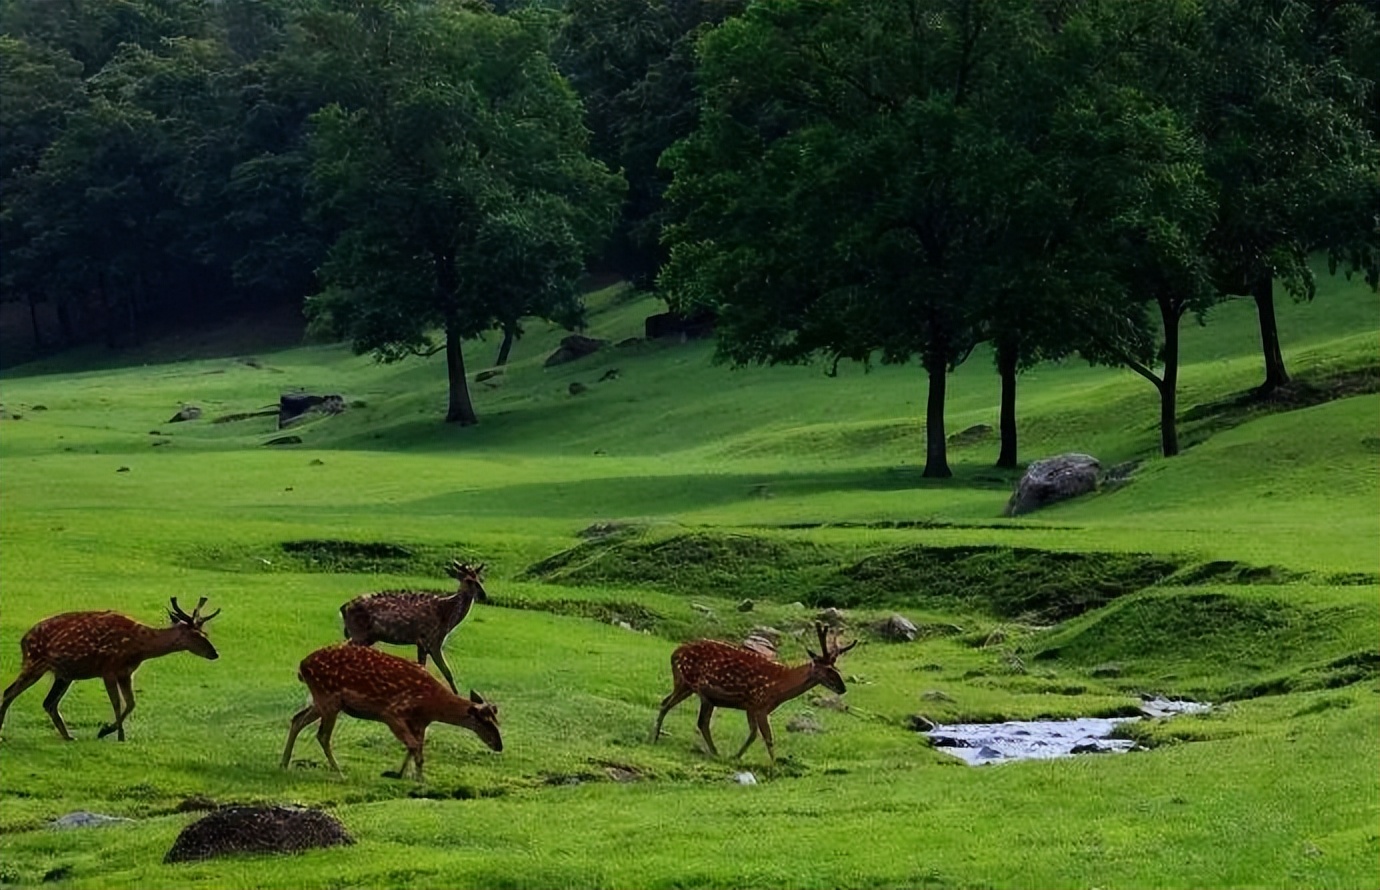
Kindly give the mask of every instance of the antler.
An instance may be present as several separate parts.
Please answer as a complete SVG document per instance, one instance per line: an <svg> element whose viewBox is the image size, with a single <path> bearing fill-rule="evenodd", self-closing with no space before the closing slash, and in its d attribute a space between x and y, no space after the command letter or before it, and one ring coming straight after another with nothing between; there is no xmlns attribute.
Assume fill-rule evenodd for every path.
<svg viewBox="0 0 1380 890"><path fill-rule="evenodd" d="M170 618L175 621L185 623L193 623L195 619L182 610L177 601L177 597L171 597L170 601L172 608L169 612Z"/></svg>
<svg viewBox="0 0 1380 890"><path fill-rule="evenodd" d="M486 568L486 564L482 563L472 567L453 558L450 565L447 569L447 574L457 580L472 576L478 578Z"/></svg>
<svg viewBox="0 0 1380 890"><path fill-rule="evenodd" d="M208 600L206 596L201 596L192 613L188 615L179 605L176 597L169 598L172 608L168 615L175 621L190 624L196 627L200 627L220 613L220 608L205 616L200 615L201 610Z"/></svg>

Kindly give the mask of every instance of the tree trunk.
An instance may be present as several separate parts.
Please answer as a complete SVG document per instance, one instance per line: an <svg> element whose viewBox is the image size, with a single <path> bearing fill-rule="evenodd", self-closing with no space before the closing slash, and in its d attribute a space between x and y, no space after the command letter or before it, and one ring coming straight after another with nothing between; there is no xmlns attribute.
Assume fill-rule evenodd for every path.
<svg viewBox="0 0 1380 890"><path fill-rule="evenodd" d="M1000 411L1000 452L995 466L1001 468L1017 468L1017 458L1016 395L1018 351L1013 343L1003 341L998 344L997 353L997 364L1001 382Z"/></svg>
<svg viewBox="0 0 1380 890"><path fill-rule="evenodd" d="M495 363L496 366L503 366L507 363L512 346L516 337L516 323L505 321L503 325L504 336Z"/></svg>
<svg viewBox="0 0 1380 890"><path fill-rule="evenodd" d="M1265 380L1257 389L1258 394L1267 395L1290 380L1281 354L1274 301L1272 272L1266 271L1256 278L1252 285L1252 295L1256 303L1265 365Z"/></svg>
<svg viewBox="0 0 1380 890"><path fill-rule="evenodd" d="M37 305L37 301L31 293L28 297L28 301L34 344L36 350L43 350L47 345L43 336L42 330L38 315Z"/></svg>
<svg viewBox="0 0 1380 890"><path fill-rule="evenodd" d="M449 404L446 422L458 422L462 427L478 423L471 399L465 372L460 338L453 324L448 324L446 330L446 349L449 384Z"/></svg>
<svg viewBox="0 0 1380 890"><path fill-rule="evenodd" d="M64 346L74 345L76 341L76 332L68 305L65 301L59 298L56 303L56 312L59 323L61 341Z"/></svg>
<svg viewBox="0 0 1380 890"><path fill-rule="evenodd" d="M1179 454L1176 411L1177 403L1177 382L1180 340L1180 323L1183 310L1172 301L1161 299L1160 303L1165 341L1164 348L1164 370L1158 385L1161 402L1161 428L1162 454L1166 457Z"/></svg>
<svg viewBox="0 0 1380 890"><path fill-rule="evenodd" d="M947 463L947 447L944 423L944 414L947 373L947 367L942 360L928 364L927 369L929 381L926 420L926 463L922 476L928 478L948 478L953 475Z"/></svg>

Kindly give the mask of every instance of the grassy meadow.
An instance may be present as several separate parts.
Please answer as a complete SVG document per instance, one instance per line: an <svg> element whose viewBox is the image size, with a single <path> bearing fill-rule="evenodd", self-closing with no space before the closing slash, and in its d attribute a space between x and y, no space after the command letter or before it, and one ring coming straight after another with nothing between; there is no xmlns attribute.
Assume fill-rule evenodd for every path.
<svg viewBox="0 0 1380 890"><path fill-rule="evenodd" d="M117 356L77 351L0 374L0 683L18 673L20 636L40 618L65 610L111 608L159 624L170 596L224 610L207 628L222 657L213 663L182 652L144 664L124 743L94 737L111 713L101 682L75 683L62 706L76 743L62 743L42 709L46 679L11 706L0 743L0 885L68 887L1103 887L1376 887L1380 874L1380 353L1380 298L1355 282L1326 277L1313 305L1279 305L1288 367L1320 394L1270 411L1230 403L1261 376L1253 304L1232 301L1184 332L1182 456L1159 459L1156 393L1134 373L1071 362L1036 367L1019 384L1022 461L1076 449L1133 469L1126 484L1015 520L999 515L1018 475L995 469L995 434L974 433L951 448L952 480L922 480L925 379L919 367L734 369L713 363L711 342L622 345L661 304L617 287L591 294L591 333L612 345L583 361L543 368L564 331L533 323L505 374L473 386L480 426L444 425L444 357L384 366L331 344L259 351L253 341L181 337ZM383 778L403 751L383 725L341 718L334 741L344 778L330 774L311 729L299 738L291 770L278 769L289 718L306 700L296 665L312 649L341 640L340 603L362 592L403 587L450 590L442 568L452 556L488 563L489 605L477 605L447 644L457 683L499 704L506 750L494 755L466 730L432 726L425 785ZM861 645L842 659L846 710L815 690L775 712L776 765L758 741L739 764L700 752L692 700L671 713L659 743L647 742L677 642L703 635L737 640L758 624L783 630L782 659L800 661L816 613L840 606ZM1131 725L1145 751L968 768L914 731L915 714L940 722L1129 714L1142 692L1218 702L1210 713ZM162 855L197 814L178 807L196 795L226 802L296 802L327 807L357 839L352 847L164 866ZM981 349L952 377L947 431L995 423L999 380ZM274 447L275 417L251 416L295 388L344 394L349 410L289 429L302 443ZM132 818L122 825L57 832L46 823L78 809ZM887 643L871 625L899 611L923 629L918 642ZM713 724L720 751L734 752L747 732L741 712L719 711ZM492 340L466 346L472 379L498 349ZM788 732L787 722L808 712L822 732ZM201 420L167 423L184 403L203 408Z"/></svg>

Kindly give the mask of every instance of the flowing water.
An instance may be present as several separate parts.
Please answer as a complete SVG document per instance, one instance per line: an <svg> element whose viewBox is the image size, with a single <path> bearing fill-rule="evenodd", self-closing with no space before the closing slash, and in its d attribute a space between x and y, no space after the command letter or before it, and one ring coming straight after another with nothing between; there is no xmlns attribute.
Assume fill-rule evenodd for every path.
<svg viewBox="0 0 1380 890"><path fill-rule="evenodd" d="M940 725L925 733L935 746L973 765L981 765L1027 759L1046 759L1089 753L1118 753L1135 748L1135 741L1108 737L1119 724L1140 720L1144 717L1121 717L1117 718L1079 718L1067 720L1017 721L989 724L962 724ZM1158 718L1210 710L1210 704L1153 698L1142 701L1140 707L1145 717Z"/></svg>

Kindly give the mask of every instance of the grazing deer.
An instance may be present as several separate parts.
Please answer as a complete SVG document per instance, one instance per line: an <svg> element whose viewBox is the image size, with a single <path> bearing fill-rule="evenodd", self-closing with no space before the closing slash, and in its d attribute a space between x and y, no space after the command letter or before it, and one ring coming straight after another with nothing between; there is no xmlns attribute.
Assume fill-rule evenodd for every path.
<svg viewBox="0 0 1380 890"><path fill-rule="evenodd" d="M469 728L493 751L503 750L495 705L489 704L472 690L469 700L447 690L424 667L369 647L341 644L317 650L302 660L298 676L307 686L313 702L293 716L281 766L287 769L297 736L307 726L320 719L317 738L333 771L341 773L331 750L331 737L339 713L386 724L408 750L400 769L382 774L391 778L403 778L410 759L415 763L417 780L422 781L424 743L427 727L435 721Z"/></svg>
<svg viewBox="0 0 1380 890"><path fill-rule="evenodd" d="M73 681L98 677L104 680L116 721L99 729L97 739L115 732L119 741L125 740L124 722L135 707L131 676L145 660L185 650L212 661L220 656L204 632L204 625L222 610L203 616L199 613L208 599L202 596L191 616L184 612L173 597L169 614L172 624L169 628L155 628L113 611L67 612L46 619L33 626L21 639L23 661L19 677L4 691L0 711L0 726L12 701L49 671L55 675L54 685L42 704L63 740L74 741L57 707Z"/></svg>
<svg viewBox="0 0 1380 890"><path fill-rule="evenodd" d="M459 693L443 654L443 646L447 637L467 615L475 601L487 602L488 598L480 579L485 564L472 567L453 560L446 573L460 583L457 593L447 596L411 591L387 591L356 597L340 607L346 640L358 645L369 646L376 642L416 646L418 663L425 666L428 654L433 657L453 692Z"/></svg>
<svg viewBox="0 0 1380 890"><path fill-rule="evenodd" d="M835 666L836 659L857 645L857 640L842 649L830 645L824 625L816 623L822 654L806 650L811 661L797 666L785 666L751 650L720 641L700 640L684 644L675 650L671 658L674 689L662 702L651 737L653 744L660 737L663 720L669 711L692 694L697 694L701 701L698 726L712 756L719 756L710 733L710 723L715 706L746 711L750 734L735 758L740 758L760 733L774 763L773 737L768 718L773 709L820 684L840 695L847 689Z"/></svg>

